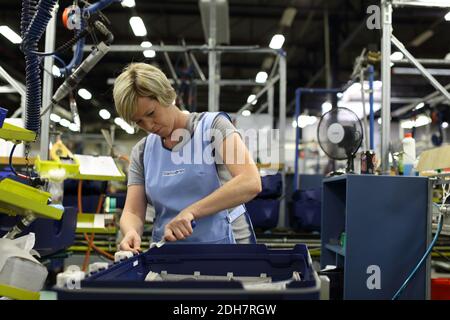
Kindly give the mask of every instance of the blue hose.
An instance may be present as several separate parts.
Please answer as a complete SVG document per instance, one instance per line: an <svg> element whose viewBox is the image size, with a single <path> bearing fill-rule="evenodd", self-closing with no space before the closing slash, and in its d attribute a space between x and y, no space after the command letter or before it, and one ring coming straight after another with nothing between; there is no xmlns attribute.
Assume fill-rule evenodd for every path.
<svg viewBox="0 0 450 320"><path fill-rule="evenodd" d="M409 283L410 281L414 276L422 265L431 252L442 230L443 224L443 216L442 213L439 217L438 226L435 236L432 241L427 250L421 259L400 288L395 294L392 299L393 300L397 300L400 296Z"/></svg>
<svg viewBox="0 0 450 320"><path fill-rule="evenodd" d="M66 68L60 68L61 75L66 76L81 63L83 56L83 48L85 44L85 36L78 41L76 45L74 54L71 61L67 64ZM76 33L76 37L85 28L86 24L84 18L93 14L103 9L109 5L114 2L121 2L121 0L102 0L90 5L82 10L81 28Z"/></svg>
<svg viewBox="0 0 450 320"><path fill-rule="evenodd" d="M38 43L43 34L50 19L53 8L58 0L40 0L36 7L36 1L32 0L24 0L22 4L23 6L21 21L21 29L23 40L22 45L22 49L25 55L26 67L26 116L25 125L26 129L39 133L40 129L40 114L42 90L41 88L40 65L39 57L32 52L38 50Z"/></svg>
<svg viewBox="0 0 450 320"><path fill-rule="evenodd" d="M61 75L64 76L68 76L71 72L74 69L81 63L83 56L83 49L85 42L85 37L83 37L77 42L74 54L72 59L69 63L65 68L60 68ZM76 37L84 28L84 22L82 22L82 28L76 33Z"/></svg>
<svg viewBox="0 0 450 320"><path fill-rule="evenodd" d="M101 0L97 2L88 6L87 8L83 10L83 14L86 12L90 15L99 11L110 5L111 3L116 2L120 2L123 0Z"/></svg>

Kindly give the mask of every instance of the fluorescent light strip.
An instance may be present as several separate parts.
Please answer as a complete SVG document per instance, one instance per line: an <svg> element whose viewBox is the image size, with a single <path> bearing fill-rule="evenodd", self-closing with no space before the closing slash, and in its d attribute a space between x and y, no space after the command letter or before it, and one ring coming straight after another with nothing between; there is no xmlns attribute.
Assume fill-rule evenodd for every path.
<svg viewBox="0 0 450 320"><path fill-rule="evenodd" d="M110 119L111 115L109 111L105 109L101 109L99 112L100 117L105 120L106 120Z"/></svg>
<svg viewBox="0 0 450 320"><path fill-rule="evenodd" d="M140 17L136 16L134 16L130 18L129 22L135 36L145 36L147 35L147 31L145 25L143 21Z"/></svg>
<svg viewBox="0 0 450 320"><path fill-rule="evenodd" d="M258 83L265 83L268 77L268 74L266 72L262 71L261 71L257 73L255 80Z"/></svg>
<svg viewBox="0 0 450 320"><path fill-rule="evenodd" d="M152 58L156 56L156 52L153 50L145 50L144 49L143 54L146 58Z"/></svg>
<svg viewBox="0 0 450 320"><path fill-rule="evenodd" d="M123 7L127 7L130 8L135 7L135 0L122 0L121 4Z"/></svg>
<svg viewBox="0 0 450 320"><path fill-rule="evenodd" d="M0 27L0 34L1 34L11 42L15 44L20 44L22 41L21 37L9 27L5 25L1 26Z"/></svg>
<svg viewBox="0 0 450 320"><path fill-rule="evenodd" d="M82 88L78 90L78 95L84 99L86 100L90 100L92 98L92 94L86 89Z"/></svg>
<svg viewBox="0 0 450 320"><path fill-rule="evenodd" d="M272 38L270 42L269 47L273 49L281 49L284 43L285 39L285 37L281 34L275 34Z"/></svg>

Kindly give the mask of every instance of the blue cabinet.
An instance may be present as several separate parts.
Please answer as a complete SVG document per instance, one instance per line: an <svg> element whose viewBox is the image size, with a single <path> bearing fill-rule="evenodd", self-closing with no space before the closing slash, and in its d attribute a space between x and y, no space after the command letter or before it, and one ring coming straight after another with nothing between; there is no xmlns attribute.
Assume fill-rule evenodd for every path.
<svg viewBox="0 0 450 320"><path fill-rule="evenodd" d="M420 177L359 175L346 175L323 180L321 242L321 266L334 265L344 270L343 299L391 299L424 254L431 239L431 211L429 207L429 183L427 178ZM429 297L429 259L417 273L399 299L424 299Z"/></svg>

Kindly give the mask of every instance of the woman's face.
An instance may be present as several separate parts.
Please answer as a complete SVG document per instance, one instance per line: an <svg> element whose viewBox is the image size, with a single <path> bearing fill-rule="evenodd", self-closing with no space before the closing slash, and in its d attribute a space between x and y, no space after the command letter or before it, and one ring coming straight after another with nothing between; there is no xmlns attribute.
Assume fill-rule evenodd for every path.
<svg viewBox="0 0 450 320"><path fill-rule="evenodd" d="M138 97L138 106L136 110L131 119L132 121L136 123L139 127L147 132L156 134L162 137L169 137L173 130L174 124L174 117L173 112L171 112L170 108L162 106L156 99L152 99L148 97Z"/></svg>

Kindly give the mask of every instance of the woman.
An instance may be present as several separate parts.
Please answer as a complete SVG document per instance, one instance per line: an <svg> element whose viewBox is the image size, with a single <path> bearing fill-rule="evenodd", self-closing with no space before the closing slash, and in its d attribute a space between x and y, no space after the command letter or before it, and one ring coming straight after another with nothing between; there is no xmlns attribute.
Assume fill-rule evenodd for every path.
<svg viewBox="0 0 450 320"><path fill-rule="evenodd" d="M158 68L142 63L131 63L115 81L113 94L117 112L127 123L133 123L150 134L133 147L129 172L127 197L120 224L124 237L120 245L121 250L139 252L147 203L152 204L155 208L155 217L152 237L152 241L157 242L161 240L197 243L254 243L255 239L251 222L243 204L254 198L261 190L261 181L257 168L240 136L225 113L183 113L174 104L176 94L166 76ZM212 161L186 163L175 160L192 152L197 156L207 148L214 139L209 132L219 132L213 137L223 137L214 141L215 151ZM176 135L182 129L186 130L190 134ZM234 154L245 161L236 163ZM196 227L192 229L191 222L196 221Z"/></svg>

